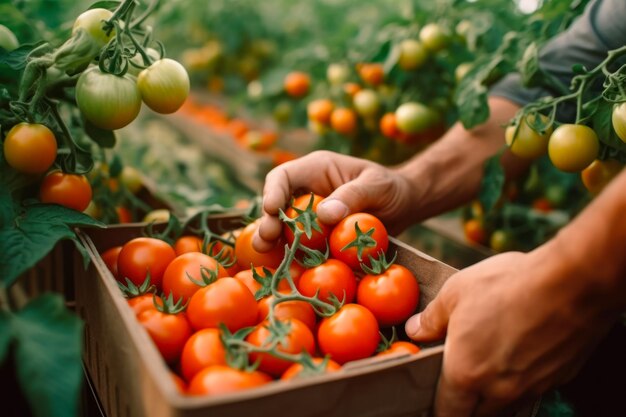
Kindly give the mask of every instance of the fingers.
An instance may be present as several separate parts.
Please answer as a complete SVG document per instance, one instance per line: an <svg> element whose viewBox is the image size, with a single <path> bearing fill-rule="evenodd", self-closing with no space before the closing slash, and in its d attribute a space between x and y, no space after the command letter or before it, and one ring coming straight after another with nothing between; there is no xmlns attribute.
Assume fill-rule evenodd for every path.
<svg viewBox="0 0 626 417"><path fill-rule="evenodd" d="M264 214L258 228L253 237L252 243L254 249L262 253L270 251L275 245L282 233L282 223L278 217Z"/></svg>
<svg viewBox="0 0 626 417"><path fill-rule="evenodd" d="M449 318L450 307L448 306L449 298L443 290L439 294L421 313L415 315L408 319L405 325L405 329L406 333L411 339L422 342L426 342L440 340L444 338L446 334Z"/></svg>
<svg viewBox="0 0 626 417"><path fill-rule="evenodd" d="M444 369L440 378L438 386L434 409L435 413L435 417L471 417L479 402L479 397L477 393L463 388L458 384L453 383L447 376L445 365L445 356L444 359Z"/></svg>

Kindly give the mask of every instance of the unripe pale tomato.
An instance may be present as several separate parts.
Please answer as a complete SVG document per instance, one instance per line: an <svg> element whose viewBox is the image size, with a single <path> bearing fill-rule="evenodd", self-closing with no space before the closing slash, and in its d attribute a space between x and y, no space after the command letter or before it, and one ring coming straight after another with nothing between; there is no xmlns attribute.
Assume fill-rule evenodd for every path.
<svg viewBox="0 0 626 417"><path fill-rule="evenodd" d="M347 65L337 63L333 63L328 66L327 71L327 78L330 84L335 85L340 85L346 81L349 77L350 71Z"/></svg>
<svg viewBox="0 0 626 417"><path fill-rule="evenodd" d="M545 154L547 150L549 137L552 133L552 126L548 127L544 132L538 132L533 130L531 126L535 120L535 114L521 119L519 129L514 125L508 126L505 131L506 144L510 147L512 153L522 158L533 159L537 158ZM543 115L539 115L543 125L550 119ZM517 129L517 135L514 134Z"/></svg>
<svg viewBox="0 0 626 417"><path fill-rule="evenodd" d="M384 80L385 76L383 65L379 63L364 63L359 66L358 71L361 78L365 83L375 86L382 84Z"/></svg>
<svg viewBox="0 0 626 417"><path fill-rule="evenodd" d="M612 121L613 127L619 138L624 142L626 142L626 103L622 103L615 106L612 113Z"/></svg>
<svg viewBox="0 0 626 417"><path fill-rule="evenodd" d="M461 63L456 67L455 72L455 79L457 84L459 84L465 76L472 68L472 64L470 63Z"/></svg>
<svg viewBox="0 0 626 417"><path fill-rule="evenodd" d="M363 89L356 93L353 98L353 103L356 110L361 116L366 117L370 117L375 116L378 112L380 108L380 101L378 95L375 91L368 89Z"/></svg>
<svg viewBox="0 0 626 417"><path fill-rule="evenodd" d="M355 133L357 129L357 116L355 112L351 109L347 108L337 108L332 112L330 122L333 129L339 133L346 135L351 135Z"/></svg>
<svg viewBox="0 0 626 417"><path fill-rule="evenodd" d="M77 17L74 23L72 30L73 36L80 29L85 30L96 43L101 47L107 44L111 38L116 34L114 28L108 35L103 29L104 20L105 21L109 20L113 14L111 11L101 8L95 8L86 11Z"/></svg>
<svg viewBox="0 0 626 417"><path fill-rule="evenodd" d="M415 133L423 131L433 123L435 117L434 112L424 105L417 102L408 102L401 105L396 109L395 113L397 125L400 131L406 133Z"/></svg>
<svg viewBox="0 0 626 417"><path fill-rule="evenodd" d="M423 27L420 32L419 36L421 41L426 48L430 51L435 52L439 51L445 48L448 42L448 37L442 27L435 23L430 23Z"/></svg>
<svg viewBox="0 0 626 417"><path fill-rule="evenodd" d="M45 172L51 167L55 160L57 155L57 146L56 139L52 131L44 125L35 123L19 123L11 128L7 134L4 143L4 155L8 164L15 169L20 172L28 174L40 174Z"/></svg>
<svg viewBox="0 0 626 417"><path fill-rule="evenodd" d="M124 166L120 175L120 180L124 185L132 194L136 194L141 189L143 185L143 181L140 172L136 169L130 166Z"/></svg>
<svg viewBox="0 0 626 417"><path fill-rule="evenodd" d="M40 200L44 203L49 203L58 204L78 211L82 211L86 209L92 197L92 189L87 179L84 175L67 174L60 171L54 171L45 177L40 187Z"/></svg>
<svg viewBox="0 0 626 417"><path fill-rule="evenodd" d="M284 89L287 94L292 97L296 98L300 98L306 95L309 91L311 81L309 75L303 72L295 71L289 73L286 77L284 81Z"/></svg>
<svg viewBox="0 0 626 417"><path fill-rule="evenodd" d="M597 158L599 151L599 141L595 132L590 128L584 125L568 124L564 124L555 129L550 137L548 147L548 154L554 166L563 171L568 172L577 172L581 171L591 164Z"/></svg>
<svg viewBox="0 0 626 417"><path fill-rule="evenodd" d="M170 213L169 209L156 209L147 213L142 220L142 222L150 223L155 222L165 222L169 221Z"/></svg>
<svg viewBox="0 0 626 417"><path fill-rule="evenodd" d="M421 42L413 39L406 39L400 43L400 54L398 60L398 64L403 70L408 71L416 69L422 66L428 58L428 51Z"/></svg>
<svg viewBox="0 0 626 417"><path fill-rule="evenodd" d="M461 38L466 39L468 34L472 29L472 25L473 26L471 22L467 20L462 20L456 25L455 30L456 32Z"/></svg>
<svg viewBox="0 0 626 417"><path fill-rule="evenodd" d="M489 241L489 245L494 251L499 252L511 251L514 247L514 238L510 232L502 229L499 229L494 231L490 237Z"/></svg>
<svg viewBox="0 0 626 417"><path fill-rule="evenodd" d="M113 130L121 128L132 122L137 116L141 107L141 94L134 80L129 76L120 77L115 75L101 72L97 66L82 73L78 80L76 88L76 101L81 112L88 121L101 129Z"/></svg>
<svg viewBox="0 0 626 417"><path fill-rule="evenodd" d="M184 67L176 61L171 59L166 58L157 61L139 73L137 80L137 85L144 103L153 110L162 114L168 114L176 112L182 105L188 97L190 86L189 77Z"/></svg>
<svg viewBox="0 0 626 417"><path fill-rule="evenodd" d="M581 178L584 185L589 192L593 194L597 194L616 176L620 173L624 165L615 160L610 159L602 161L598 160L593 161L590 165L581 172Z"/></svg>
<svg viewBox="0 0 626 417"><path fill-rule="evenodd" d="M318 99L309 103L307 107L307 112L309 120L326 125L330 122L330 118L333 110L334 109L334 105L332 101L328 99Z"/></svg>
<svg viewBox="0 0 626 417"><path fill-rule="evenodd" d="M16 37L11 30L4 25L0 24L0 48L4 48L5 50L9 52L19 47L19 43Z"/></svg>

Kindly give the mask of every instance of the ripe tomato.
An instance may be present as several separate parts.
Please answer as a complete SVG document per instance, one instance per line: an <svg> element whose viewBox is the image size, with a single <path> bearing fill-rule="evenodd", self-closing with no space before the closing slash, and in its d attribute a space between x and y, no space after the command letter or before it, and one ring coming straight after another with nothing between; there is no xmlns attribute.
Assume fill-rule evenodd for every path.
<svg viewBox="0 0 626 417"><path fill-rule="evenodd" d="M254 296L246 286L237 279L228 277L222 278L207 286L199 289L191 298L187 310L189 321L195 330L206 328L217 328L221 322L232 332L248 326L252 326L257 323L258 307Z"/></svg>
<svg viewBox="0 0 626 417"><path fill-rule="evenodd" d="M387 231L383 224L379 219L372 215L367 213L353 213L342 220L334 227L329 239L330 250L333 257L342 261L354 270L359 270L361 261L370 267L370 256L377 259L380 251L386 252L389 244ZM363 242L364 247L360 249L354 246L346 247L353 243L358 236L356 230L357 226L363 234L360 238Z"/></svg>
<svg viewBox="0 0 626 417"><path fill-rule="evenodd" d="M416 345L410 342L404 341L396 341L391 344L386 350L380 352L375 356L383 356L393 354L414 354L420 352L420 348Z"/></svg>
<svg viewBox="0 0 626 417"><path fill-rule="evenodd" d="M302 364L298 363L294 363L288 368L287 368L280 378L282 380L291 380L297 378L306 377L307 371L302 372L305 369ZM329 373L338 371L342 368L338 363L330 359L328 359L323 373ZM325 360L322 358L313 358L313 363L319 366Z"/></svg>
<svg viewBox="0 0 626 417"><path fill-rule="evenodd" d="M104 22L110 19L113 13L107 9L99 8L95 8L86 11L79 15L73 24L72 35L74 35L81 29L87 32L92 40L100 47L102 47L108 43L111 38L115 35L115 31L113 28L108 34L103 29Z"/></svg>
<svg viewBox="0 0 626 417"><path fill-rule="evenodd" d="M364 117L373 117L377 115L380 108L380 100L378 94L374 91L370 89L363 89L356 93L353 98L353 104L358 114Z"/></svg>
<svg viewBox="0 0 626 417"><path fill-rule="evenodd" d="M238 263L241 269L250 269L251 265L256 266L265 266L271 268L277 268L283 260L284 254L284 247L280 242L269 252L263 253L256 251L252 246L252 239L259 225L259 219L245 227L237 238L235 244L234 252Z"/></svg>
<svg viewBox="0 0 626 417"><path fill-rule="evenodd" d="M8 53L19 47L19 43L16 37L12 31L4 25L0 24L0 47L5 49Z"/></svg>
<svg viewBox="0 0 626 417"><path fill-rule="evenodd" d="M187 389L185 381L179 376L175 373L171 371L169 373L176 388L178 393L182 395L184 395L185 394Z"/></svg>
<svg viewBox="0 0 626 417"><path fill-rule="evenodd" d="M318 328L317 338L321 352L327 355L340 364L344 364L347 362L368 357L374 354L380 341L379 327L375 316L366 308L357 304L345 304L335 315L323 319Z"/></svg>
<svg viewBox="0 0 626 417"><path fill-rule="evenodd" d="M359 282L357 290L357 303L367 308L373 313L381 327L391 326L402 323L416 312L419 302L419 286L416 278L410 270L398 264L394 264L381 274L377 275L367 274Z"/></svg>
<svg viewBox="0 0 626 417"><path fill-rule="evenodd" d="M406 71L411 71L421 67L425 63L428 58L428 51L422 43L413 39L406 39L399 44L400 54L398 60L398 64L400 68Z"/></svg>
<svg viewBox="0 0 626 417"><path fill-rule="evenodd" d="M551 203L547 198L543 197L540 197L533 200L532 204L532 208L536 210L544 213L548 213L552 211L554 208Z"/></svg>
<svg viewBox="0 0 626 417"><path fill-rule="evenodd" d="M87 70L80 75L76 87L76 101L81 112L88 121L100 128L110 130L119 129L131 123L137 116L141 107L141 94L134 80L129 76L118 76L101 72L97 66Z"/></svg>
<svg viewBox="0 0 626 417"><path fill-rule="evenodd" d="M435 52L440 51L446 47L448 42L448 37L446 33L441 26L435 23L431 23L424 26L420 31L419 36L421 41L428 51Z"/></svg>
<svg viewBox="0 0 626 417"><path fill-rule="evenodd" d="M505 131L505 136L506 142L512 153L523 158L534 159L544 155L547 151L549 138L552 133L552 127L548 127L544 132L537 132L530 127L534 122L536 116L532 115L527 118L522 118L520 122L519 130L516 125L508 126ZM546 116L540 115L539 116L543 124L547 123L549 119ZM514 137L516 129L518 134Z"/></svg>
<svg viewBox="0 0 626 417"><path fill-rule="evenodd" d="M328 80L330 84L336 86L340 85L345 82L348 78L350 74L350 70L347 65L338 63L332 63L328 66L326 75Z"/></svg>
<svg viewBox="0 0 626 417"><path fill-rule="evenodd" d="M217 395L244 390L260 386L271 382L272 378L267 374L257 371L247 371L235 369L221 365L213 365L205 368L196 374L190 383L187 392L190 395Z"/></svg>
<svg viewBox="0 0 626 417"><path fill-rule="evenodd" d="M22 173L31 174L40 174L45 172L51 167L55 160L57 155L57 144L55 136L51 130L44 125L36 123L27 123L23 122L12 127L7 134L3 145L4 155L8 164L16 170Z"/></svg>
<svg viewBox="0 0 626 417"><path fill-rule="evenodd" d="M336 259L328 259L327 261L318 266L306 270L302 275L298 283L298 289L301 294L308 297L312 297L317 293L320 300L328 303L332 293L337 299L342 300L346 303L354 302L357 286L356 278L350 266L343 261Z"/></svg>
<svg viewBox="0 0 626 417"><path fill-rule="evenodd" d="M322 124L327 125L330 121L331 114L334 108L334 105L332 101L328 99L318 99L309 103L307 107L307 113L309 120L311 120Z"/></svg>
<svg viewBox="0 0 626 417"><path fill-rule="evenodd" d="M300 237L300 243L308 248L324 252L327 247L327 240L333 227L322 223L317 218L315 222L319 227L321 232L312 228L312 233L309 239L304 233ZM318 204L325 198L318 195L305 194L295 198L285 213L289 218L293 219L297 217L299 213L295 210L305 210L313 197L312 208L313 212L316 213ZM292 245L294 241L294 232L285 224L283 227L283 232L285 239L289 245ZM301 224L297 223L297 228L300 230L304 230Z"/></svg>
<svg viewBox="0 0 626 417"><path fill-rule="evenodd" d="M202 287L193 281L194 280L202 283L205 279L211 279L212 274L215 274L216 278L227 277L226 271L218 261L208 255L198 252L190 252L178 256L170 262L163 274L162 285L163 292L166 296L173 295L173 299L177 301L182 298L182 302L186 303L196 291Z"/></svg>
<svg viewBox="0 0 626 417"><path fill-rule="evenodd" d="M45 177L40 186L40 198L41 202L46 203L58 204L78 211L82 211L86 209L90 202L92 197L92 190L87 178L83 175L66 174L60 171L55 171L50 173Z"/></svg>
<svg viewBox="0 0 626 417"><path fill-rule="evenodd" d="M358 72L361 78L364 82L373 86L381 85L385 77L383 65L379 63L363 63L358 68Z"/></svg>
<svg viewBox="0 0 626 417"><path fill-rule="evenodd" d="M133 297L127 300L128 305L133 309L135 315L139 315L142 312L149 309L156 309L156 306L163 306L163 302L162 298L158 296L151 293L148 293Z"/></svg>
<svg viewBox="0 0 626 417"><path fill-rule="evenodd" d="M357 127L357 116L353 109L345 108L336 108L331 115L330 123L332 128L339 133L345 135L352 135L356 133Z"/></svg>
<svg viewBox="0 0 626 417"><path fill-rule="evenodd" d="M113 276L117 279L118 275L118 270L117 263L119 254L123 246L117 246L109 249L102 253L101 257L107 267Z"/></svg>
<svg viewBox="0 0 626 417"><path fill-rule="evenodd" d="M176 257L173 248L166 242L160 239L144 237L140 237L131 240L124 244L118 256L118 279L124 283L126 278L132 281L135 285L140 286L145 280L148 273L150 274L150 280L160 291L163 275L167 267Z"/></svg>
<svg viewBox="0 0 626 417"><path fill-rule="evenodd" d="M189 235L185 235L187 236L182 236L175 241L173 247L175 252L177 256L187 253L194 252L202 252L203 240L197 236Z"/></svg>
<svg viewBox="0 0 626 417"><path fill-rule="evenodd" d="M619 138L624 142L626 142L626 103L620 103L613 108L612 117L612 124L615 131Z"/></svg>
<svg viewBox="0 0 626 417"><path fill-rule="evenodd" d="M296 319L290 319L281 323L290 326L289 332L284 339L277 344L276 349L280 352L297 355L305 351L311 355L315 352L315 343L314 336L310 329L303 323ZM278 378L293 362L278 358L268 353L263 353L253 352L249 354L251 363L259 362L258 369ZM271 334L267 327L269 322L262 322L246 337L246 341L258 347L263 347L268 345Z"/></svg>
<svg viewBox="0 0 626 417"><path fill-rule="evenodd" d="M610 159L602 161L598 160L593 161L590 165L581 172L581 178L584 185L589 192L593 194L597 194L616 176L621 172L623 165L618 161Z"/></svg>
<svg viewBox="0 0 626 417"><path fill-rule="evenodd" d="M317 317L311 304L305 301L297 300L291 300L276 304L274 308L274 317L279 320L297 319L306 325L311 331L315 331L315 326L317 321ZM274 299L274 295L271 295L258 301L259 310L258 319L259 323L268 317L270 306ZM290 289L282 289L278 292L285 294L289 294L291 293Z"/></svg>
<svg viewBox="0 0 626 417"><path fill-rule="evenodd" d="M548 147L548 154L554 166L563 171L568 172L577 172L581 171L591 164L598 157L599 147L599 141L595 132L590 128L584 125L564 124L555 129L550 137Z"/></svg>
<svg viewBox="0 0 626 417"><path fill-rule="evenodd" d="M261 280L261 283L254 278L253 269L242 270L236 273L233 277L243 283L247 287L257 300L268 295L270 292L271 276L267 275L266 274L263 267L255 267L254 270ZM278 289L289 289L289 283L285 280L281 280L278 285ZM274 274L275 269L271 268L265 268L270 274ZM260 293L258 292L264 290Z"/></svg>
<svg viewBox="0 0 626 417"><path fill-rule="evenodd" d="M397 138L400 133L397 124L395 113L391 112L384 114L380 120L379 125L380 130L383 135L388 138L393 139Z"/></svg>
<svg viewBox="0 0 626 417"><path fill-rule="evenodd" d="M351 98L353 98L362 88L359 84L350 82L351 83L345 83L343 86L343 90L346 95Z"/></svg>
<svg viewBox="0 0 626 417"><path fill-rule="evenodd" d="M402 104L396 109L395 113L397 125L399 130L404 133L416 133L424 131L436 121L436 114L430 109L421 103L415 102L408 102Z"/></svg>
<svg viewBox="0 0 626 417"><path fill-rule="evenodd" d="M478 219L469 219L464 223L463 227L465 236L468 241L472 243L484 245L487 243L488 235L485 229L482 221Z"/></svg>
<svg viewBox="0 0 626 417"><path fill-rule="evenodd" d="M145 328L157 347L166 362L172 363L178 360L185 344L191 335L192 330L184 313L170 314L155 309L145 309L137 315L138 322Z"/></svg>
<svg viewBox="0 0 626 417"><path fill-rule="evenodd" d="M147 68L141 71L137 79L137 85L144 103L153 110L162 114L168 114L176 112L182 105L188 97L190 88L190 81L186 70L181 64L174 60L168 58L164 58L155 62Z"/></svg>
<svg viewBox="0 0 626 417"><path fill-rule="evenodd" d="M309 75L304 72L294 71L287 74L287 75L284 81L284 89L287 94L292 97L296 98L300 98L306 95L309 91L311 81Z"/></svg>
<svg viewBox="0 0 626 417"><path fill-rule="evenodd" d="M226 350L221 340L221 334L220 329L210 328L200 330L196 332L188 339L183 348L181 356L181 366L182 374L187 381L191 381L196 374L204 368L214 365L226 365Z"/></svg>
<svg viewBox="0 0 626 417"><path fill-rule="evenodd" d="M131 223L132 221L132 215L129 209L123 206L116 206L115 209L118 219L118 223L122 224L127 223Z"/></svg>

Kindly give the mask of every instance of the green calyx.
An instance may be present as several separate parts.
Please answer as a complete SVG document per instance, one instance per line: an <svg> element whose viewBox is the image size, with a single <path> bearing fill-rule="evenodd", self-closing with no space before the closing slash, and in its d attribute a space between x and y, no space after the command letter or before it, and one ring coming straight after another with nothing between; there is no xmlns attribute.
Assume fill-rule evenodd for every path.
<svg viewBox="0 0 626 417"><path fill-rule="evenodd" d="M370 228L367 232L363 232L360 228L357 221L355 224L355 230L356 236L354 240L342 248L341 251L344 251L350 248L357 248L357 256L358 260L362 262L363 252L364 249L377 246L376 240L372 236L376 228Z"/></svg>

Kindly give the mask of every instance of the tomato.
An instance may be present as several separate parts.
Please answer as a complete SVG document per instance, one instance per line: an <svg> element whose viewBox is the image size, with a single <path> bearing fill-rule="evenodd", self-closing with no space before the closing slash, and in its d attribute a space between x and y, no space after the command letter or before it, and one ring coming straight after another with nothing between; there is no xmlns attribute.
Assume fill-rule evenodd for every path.
<svg viewBox="0 0 626 417"><path fill-rule="evenodd" d="M222 265L216 260L210 256L199 252L190 252L178 256L170 262L163 274L162 285L162 291L166 296L173 295L173 299L177 301L182 298L184 304L187 302L195 292L202 287L191 280L194 280L201 283L205 280L211 280L214 274L215 279L228 276Z"/></svg>
<svg viewBox="0 0 626 417"><path fill-rule="evenodd" d="M327 247L327 240L333 227L320 222L317 218L314 222L318 226L321 231L316 230L312 227L312 233L310 238L303 233L300 237L300 243L308 248L324 252ZM296 210L305 210L313 197L312 208L313 212L317 213L317 207L324 197L318 195L305 194L295 198L289 207L285 212L286 216L292 219L296 218L298 214ZM295 235L292 230L285 224L283 227L283 232L285 239L290 246L293 244ZM303 230L301 223L296 223L297 230Z"/></svg>
<svg viewBox="0 0 626 417"><path fill-rule="evenodd" d="M113 28L108 34L104 29L103 31L104 22L109 20L113 14L111 11L101 8L95 8L86 11L79 15L73 24L72 35L74 35L81 29L87 32L92 40L100 47L102 47L108 43L111 38L115 35L115 31Z"/></svg>
<svg viewBox="0 0 626 417"><path fill-rule="evenodd" d="M344 300L345 303L350 303L354 301L356 293L357 285L356 278L350 266L340 260L331 258L320 265L306 270L302 275L298 283L298 289L301 294L308 297L312 297L317 293L320 300L329 302L331 293L339 300Z"/></svg>
<svg viewBox="0 0 626 417"><path fill-rule="evenodd" d="M380 341L379 327L375 316L366 308L357 304L346 304L335 314L322 320L318 328L317 338L321 352L327 355L340 364L368 357L375 353Z"/></svg>
<svg viewBox="0 0 626 417"><path fill-rule="evenodd" d="M421 42L413 39L406 39L399 44L400 54L398 60L398 64L400 68L406 71L414 70L421 67L425 63L428 58L428 51Z"/></svg>
<svg viewBox="0 0 626 417"><path fill-rule="evenodd" d="M290 327L290 328L285 338L276 345L276 350L283 353L296 355L305 352L311 355L315 352L315 343L314 336L310 329L303 323L296 319L291 319L279 322ZM278 358L268 353L251 352L249 356L252 363L259 363L258 369L278 378L293 362L283 359ZM269 322L262 322L246 337L246 341L258 347L266 347L271 336L270 330L267 329Z"/></svg>
<svg viewBox="0 0 626 417"><path fill-rule="evenodd" d="M473 63L465 62L467 63L462 63L458 65L455 69L455 80L458 85L473 67Z"/></svg>
<svg viewBox="0 0 626 417"><path fill-rule="evenodd" d="M250 269L251 265L256 266L265 266L271 268L277 268L280 264L284 256L284 249L283 244L279 242L273 249L265 253L257 252L252 246L252 239L259 225L259 220L258 220L246 226L236 240L234 250L238 265L243 269Z"/></svg>
<svg viewBox="0 0 626 417"><path fill-rule="evenodd" d="M381 132L385 137L393 139L397 138L400 133L397 124L395 113L390 112L383 115L380 120L379 124L379 128Z"/></svg>
<svg viewBox="0 0 626 417"><path fill-rule="evenodd" d="M245 285L237 279L227 277L219 279L213 283L196 291L191 298L187 310L189 321L195 330L206 328L217 328L222 322L232 333L244 327L252 326L257 323L258 309L255 297Z"/></svg>
<svg viewBox="0 0 626 417"><path fill-rule="evenodd" d="M334 108L334 105L332 101L328 99L317 99L309 103L307 107L307 113L309 120L311 120L325 125L329 124L331 115Z"/></svg>
<svg viewBox="0 0 626 417"><path fill-rule="evenodd" d="M395 113L398 129L404 133L415 133L424 131L436 121L437 116L433 111L423 104L416 102L409 102L401 104L396 110Z"/></svg>
<svg viewBox="0 0 626 417"><path fill-rule="evenodd" d="M137 78L137 86L141 94L142 100L148 107L157 112L163 114L168 114L176 112L182 105L188 97L190 88L190 81L186 70L181 64L174 60L168 58L164 58L155 62L145 69L140 72Z"/></svg>
<svg viewBox="0 0 626 417"><path fill-rule="evenodd" d="M292 113L292 108L291 104L286 101L282 101L277 103L273 110L272 114L274 118L277 122L282 124L286 123L290 120Z"/></svg>
<svg viewBox="0 0 626 417"><path fill-rule="evenodd" d="M143 311L151 309L156 309L156 306L163 306L163 302L162 298L158 296L151 293L147 293L135 297L129 298L127 301L128 305L134 310L135 315L139 315Z"/></svg>
<svg viewBox="0 0 626 417"><path fill-rule="evenodd" d="M562 207L567 201L568 196L568 192L567 187L557 184L551 184L546 187L544 193L545 197L551 205L553 207Z"/></svg>
<svg viewBox="0 0 626 417"><path fill-rule="evenodd" d="M309 130L310 131L315 134L322 136L328 133L329 129L327 125L321 123L313 120L308 120L307 126Z"/></svg>
<svg viewBox="0 0 626 417"><path fill-rule="evenodd" d="M265 274L264 267L255 267L254 271L255 271L261 281L261 283L254 278L253 269L242 270L236 273L233 277L243 283L247 287L257 300L271 293L270 287L272 276L276 270L272 268L265 268L269 274ZM281 280L278 285L278 289L289 289L289 283L285 280Z"/></svg>
<svg viewBox="0 0 626 417"><path fill-rule="evenodd" d="M599 141L595 132L590 128L584 125L564 124L554 130L550 137L548 147L548 154L554 166L563 171L568 172L577 172L581 171L591 164L597 158L599 151Z"/></svg>
<svg viewBox="0 0 626 417"><path fill-rule="evenodd" d="M464 223L463 227L465 236L468 241L472 243L484 245L487 243L488 237L487 231L485 229L482 221L478 219L469 219Z"/></svg>
<svg viewBox="0 0 626 417"><path fill-rule="evenodd" d="M513 237L510 232L500 229L496 229L491 235L489 241L489 245L494 251L499 252L503 252L512 250L514 245Z"/></svg>
<svg viewBox="0 0 626 417"><path fill-rule="evenodd" d="M386 350L380 352L375 356L384 356L392 354L414 354L419 353L421 349L416 345L410 342L404 341L396 341L391 344Z"/></svg>
<svg viewBox="0 0 626 417"><path fill-rule="evenodd" d="M122 183L132 194L136 194L140 191L143 186L143 180L139 171L131 166L124 166L120 174L119 178Z"/></svg>
<svg viewBox="0 0 626 417"><path fill-rule="evenodd" d="M147 213L142 220L142 222L149 223L168 222L170 217L170 211L167 209L156 209Z"/></svg>
<svg viewBox="0 0 626 417"><path fill-rule="evenodd" d="M311 331L315 330L317 319L315 312L311 304L305 301L297 300L290 300L276 304L274 308L274 317L279 320L297 319L306 325ZM274 295L271 295L258 301L259 310L258 321L260 322L264 320L268 317L270 306L274 299ZM279 292L287 295L291 293L291 289L280 289Z"/></svg>
<svg viewBox="0 0 626 417"><path fill-rule="evenodd" d="M389 241L387 231L383 224L379 219L372 215L367 213L353 213L342 220L334 227L329 239L330 251L333 257L344 262L350 267L355 270L360 269L360 262L370 265L370 256L377 259L380 251L386 252L388 247ZM363 248L358 248L354 246L346 247L354 242L358 238L363 241ZM359 237L356 231L357 226L363 234Z"/></svg>
<svg viewBox="0 0 626 417"><path fill-rule="evenodd" d="M54 133L48 128L42 124L22 122L12 127L7 134L3 145L4 155L8 164L17 171L28 174L41 174L47 171L51 167L55 160L57 155L57 143Z"/></svg>
<svg viewBox="0 0 626 417"><path fill-rule="evenodd" d="M379 63L363 63L358 68L358 72L362 80L366 83L375 86L379 85L383 83L385 77L383 65Z"/></svg>
<svg viewBox="0 0 626 417"><path fill-rule="evenodd" d="M46 203L58 204L78 211L82 211L86 209L90 202L92 197L92 191L91 186L84 175L67 174L60 171L55 171L48 174L43 180L40 186L40 198L41 202Z"/></svg>
<svg viewBox="0 0 626 417"><path fill-rule="evenodd" d="M228 122L227 131L236 139L240 139L244 137L246 133L250 130L248 123L243 120L239 119L233 119Z"/></svg>
<svg viewBox="0 0 626 417"><path fill-rule="evenodd" d="M293 71L288 74L285 78L284 83L284 89L287 94L292 97L296 98L300 98L306 95L309 91L311 81L309 75L303 72Z"/></svg>
<svg viewBox="0 0 626 417"><path fill-rule="evenodd" d="M456 25L455 30L456 34L458 35L465 40L466 40L467 36L473 29L473 25L471 21L467 20L463 19L465 20L462 20Z"/></svg>
<svg viewBox="0 0 626 417"><path fill-rule="evenodd" d="M431 23L426 25L420 30L419 37L425 48L431 52L435 52L439 51L443 49L447 46L448 40L448 36L444 30L441 26L435 23Z"/></svg>
<svg viewBox="0 0 626 417"><path fill-rule="evenodd" d="M137 316L138 322L145 328L160 352L166 362L171 363L175 362L179 359L184 346L192 333L191 327L184 313L171 314L162 312L156 309L147 309L141 312Z"/></svg>
<svg viewBox="0 0 626 417"><path fill-rule="evenodd" d="M172 380L179 394L183 395L186 393L187 389L185 382L182 378L175 373L170 371L169 373Z"/></svg>
<svg viewBox="0 0 626 417"><path fill-rule="evenodd" d="M581 179L586 189L593 194L597 194L601 192L611 180L621 172L623 164L616 160L611 159L603 161L597 160L593 161L590 165L581 172Z"/></svg>
<svg viewBox="0 0 626 417"><path fill-rule="evenodd" d="M132 220L132 215L129 209L123 206L118 206L114 208L117 215L118 220L117 222L121 224L127 223L131 223L133 219Z"/></svg>
<svg viewBox="0 0 626 417"><path fill-rule="evenodd" d="M76 97L77 105L84 117L94 125L103 129L112 130L119 129L131 123L137 116L141 107L141 94L134 80L128 75L122 77L101 72L97 66L87 70L80 75L76 87Z"/></svg>
<svg viewBox="0 0 626 417"><path fill-rule="evenodd" d="M118 271L117 262L119 254L123 246L117 246L109 249L102 253L101 257L103 261L113 276L117 279Z"/></svg>
<svg viewBox="0 0 626 417"><path fill-rule="evenodd" d="M377 93L375 91L368 89L363 89L356 93L353 98L353 103L357 113L364 117L371 117L375 116L378 112L380 108L380 100Z"/></svg>
<svg viewBox="0 0 626 417"><path fill-rule="evenodd" d="M505 136L506 142L512 153L523 158L534 159L546 154L548 147L548 141L552 132L552 127L548 127L544 132L537 132L530 127L534 124L536 116L531 115L521 119L519 129L514 125L508 126L505 131ZM541 123L545 125L549 120L546 116L539 114L539 118L541 119ZM514 134L517 129L517 135Z"/></svg>
<svg viewBox="0 0 626 417"><path fill-rule="evenodd" d="M216 395L245 390L260 386L271 382L272 378L268 375L259 371L247 371L235 369L221 365L213 365L205 368L196 374L190 383L187 392L190 395Z"/></svg>
<svg viewBox="0 0 626 417"><path fill-rule="evenodd" d="M0 24L0 48L2 48L9 52L19 47L19 43L16 37L12 31L4 25Z"/></svg>
<svg viewBox="0 0 626 417"><path fill-rule="evenodd" d="M313 374L317 374L317 372L312 370L306 370L301 363L294 363L288 368L287 368L280 378L282 380L292 380L292 379L305 377L309 373ZM325 367L323 371L320 371L320 373L329 373L338 371L342 368L338 363L330 359L327 359ZM324 360L324 358L313 358L313 364L320 366Z"/></svg>
<svg viewBox="0 0 626 417"><path fill-rule="evenodd" d="M357 127L357 116L353 109L345 108L336 108L331 115L330 123L332 128L339 133L345 135L351 135L356 133Z"/></svg>
<svg viewBox="0 0 626 417"><path fill-rule="evenodd" d="M343 87L344 92L348 97L353 98L362 88L359 84L355 83L345 83Z"/></svg>
<svg viewBox="0 0 626 417"><path fill-rule="evenodd" d="M357 290L357 303L367 308L373 313L381 327L385 327L403 323L408 318L415 313L419 303L419 286L416 278L410 270L398 264L393 264L385 271L380 274L366 274L359 283Z"/></svg>
<svg viewBox="0 0 626 417"><path fill-rule="evenodd" d="M328 80L331 85L338 86L345 82L348 78L350 74L350 70L347 65L338 63L333 63L328 66L326 75Z"/></svg>
<svg viewBox="0 0 626 417"><path fill-rule="evenodd" d="M180 362L182 374L187 381L191 381L194 376L205 367L216 365L226 365L226 350L221 339L221 333L220 329L211 328L200 330L196 332L188 339L183 348Z"/></svg>
<svg viewBox="0 0 626 417"><path fill-rule="evenodd" d="M187 236L182 236L175 241L173 247L175 252L177 256L187 253L194 252L202 252L203 240L197 236L189 235L185 235Z"/></svg>
<svg viewBox="0 0 626 417"><path fill-rule="evenodd" d="M129 60L134 63L139 66L132 65L129 61L128 73L136 77L143 71L145 65L143 57L140 53L138 53ZM144 48L146 54L150 57L152 62L160 60L161 58L159 51L152 48Z"/></svg>
<svg viewBox="0 0 626 417"><path fill-rule="evenodd" d="M612 124L615 131L618 137L624 142L626 142L626 101L615 105L612 112Z"/></svg>
<svg viewBox="0 0 626 417"><path fill-rule="evenodd" d="M127 278L136 285L139 286L145 281L147 274L150 274L150 280L160 291L163 275L168 266L176 257L173 248L166 242L160 239L145 237L140 237L131 240L124 244L118 256L118 278L122 283Z"/></svg>

